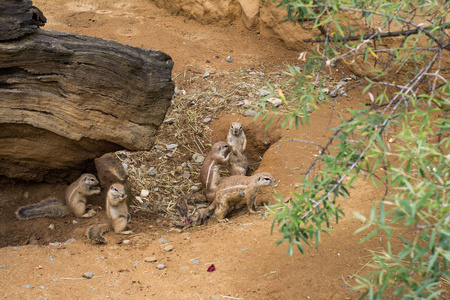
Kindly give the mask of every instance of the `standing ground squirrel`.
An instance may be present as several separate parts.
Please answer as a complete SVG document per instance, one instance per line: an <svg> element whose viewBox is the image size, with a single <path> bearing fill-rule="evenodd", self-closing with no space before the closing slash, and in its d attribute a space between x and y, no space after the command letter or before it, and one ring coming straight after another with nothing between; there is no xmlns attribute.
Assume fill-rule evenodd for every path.
<svg viewBox="0 0 450 300"><path fill-rule="evenodd" d="M229 163L231 175L245 175L248 171L249 167L247 158L246 154L246 150L247 140L241 124L237 122L233 122L230 127L227 139L228 144L231 148L231 152L229 160Z"/></svg>
<svg viewBox="0 0 450 300"><path fill-rule="evenodd" d="M204 189L204 193L208 202L213 202L214 200L216 189L220 181L220 175L219 171L220 167L226 164L230 156L230 147L224 142L218 142L213 145L211 150L207 156L202 166L200 173L200 178Z"/></svg>
<svg viewBox="0 0 450 300"><path fill-rule="evenodd" d="M267 173L258 173L251 176L234 175L223 179L220 183L217 188L215 200L209 207L199 214L198 218L195 220L182 225L175 225L178 227L186 227L192 225L201 225L215 213L216 217L219 222L227 222L226 215L230 213L233 209L237 209L246 204L249 212L252 213L257 213L256 202L256 198L259 188L266 186L273 185L275 180L271 174Z"/></svg>
<svg viewBox="0 0 450 300"><path fill-rule="evenodd" d="M62 217L72 213L78 217L89 217L93 214L84 214L86 209L87 196L101 193L100 192L100 187L96 186L99 183L97 179L94 175L86 173L81 176L67 188L65 195L66 205L57 199L53 198L49 198L37 203L21 207L15 212L18 219L28 219L40 217Z"/></svg>
<svg viewBox="0 0 450 300"><path fill-rule="evenodd" d="M111 185L111 186L107 194L106 201L106 212L109 220L109 224L97 224L89 227L86 233L87 237L92 241L100 243L105 243L105 240L102 234L113 229L117 233L122 232L127 226L131 218L130 214L128 212L128 208L126 202L126 198L127 196L123 185L119 183L115 183Z"/></svg>

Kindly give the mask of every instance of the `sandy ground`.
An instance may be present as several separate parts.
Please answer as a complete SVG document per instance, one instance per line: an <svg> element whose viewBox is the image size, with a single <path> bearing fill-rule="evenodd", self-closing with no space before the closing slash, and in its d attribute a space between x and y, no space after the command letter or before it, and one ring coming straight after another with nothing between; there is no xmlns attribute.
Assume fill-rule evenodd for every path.
<svg viewBox="0 0 450 300"><path fill-rule="evenodd" d="M9 299L357 299L362 293L351 288L355 285L355 275L369 272L370 253L366 249L379 250L383 244L381 237L364 244L359 243L363 236L353 234L361 225L353 216L354 212L368 214L373 203L383 191L375 189L362 178L352 192L352 197L340 203L346 216L328 236L324 236L319 248L305 246L305 255L296 251L292 257L286 256L287 245L274 246L281 234L270 234L272 218L247 214L245 209L233 215L229 224L218 224L213 219L207 225L179 232L160 220L158 215L133 212L130 226L134 233L129 236L120 236L113 233L106 234L107 246L91 245L84 236L87 226L98 220L76 220L72 218L17 221L13 214L17 207L50 195L62 197L65 186L50 187L44 184L30 186L22 183L3 185L0 192L1 233L0 264L0 296ZM105 38L140 47L157 49L168 53L175 62L173 77L178 88L190 87L185 72L200 74L207 70L218 85L221 73L245 69L261 70L267 73L284 70L284 63L295 62L299 53L285 49L279 41L248 32L239 22L227 25L202 25L178 16L172 16L147 1L137 0L118 2L81 0L73 2L58 0L33 1L49 19L45 29L71 32ZM276 129L278 138L266 152L259 166L259 171L268 171L280 182L276 189L285 197L289 197L300 177L318 152L315 146L288 140L294 138L325 144L332 132L327 129L337 122L335 117L330 125L330 109L325 107L311 115L311 125L295 130ZM223 139L231 121L240 118L249 132L250 143L256 145L262 141L265 134L261 124L254 123L248 118L225 114L211 126L215 140ZM349 94L349 98L337 103L334 111L345 114L345 108L357 106L361 99L357 94ZM273 190L266 188L261 197L271 200ZM85 272L93 272L93 279L81 278ZM206 272L211 263L215 265L216 271ZM155 257L157 262L145 262L147 257ZM225 62L227 56L233 56L233 63ZM169 244L173 246L172 252L163 250ZM54 224L55 230L48 229L49 224ZM158 269L157 264L164 264L164 269Z"/></svg>

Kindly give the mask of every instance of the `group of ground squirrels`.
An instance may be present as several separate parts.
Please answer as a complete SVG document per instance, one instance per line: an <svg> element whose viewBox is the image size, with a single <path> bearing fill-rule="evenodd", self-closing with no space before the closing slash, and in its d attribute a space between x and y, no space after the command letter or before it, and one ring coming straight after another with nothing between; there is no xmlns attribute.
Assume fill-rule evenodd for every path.
<svg viewBox="0 0 450 300"><path fill-rule="evenodd" d="M249 171L249 167L246 154L247 140L241 123L233 122L230 127L226 142L218 142L213 145L202 166L200 173L200 178L206 200L210 203L209 207L202 211L195 220L188 220L175 226L182 228L202 224L214 214L219 222L229 222L225 217L234 209L239 209L246 203L249 213L256 213L256 196L260 187L274 185L275 179L268 173L257 173L250 176L245 176ZM23 220L40 217L63 217L72 213L77 217L89 218L96 214L94 210L86 211L88 196L100 194L99 182L94 175L86 173L82 175L68 187L65 193L65 204L56 198L48 198L38 203L20 207L16 212L16 217ZM127 196L124 187L121 183L113 183L108 190L106 198L106 212L109 222L104 224L96 224L88 228L86 235L92 242L105 243L103 233L112 230L117 233L123 232L127 227L131 217L128 211L126 200ZM181 216L187 218L187 203L190 199L189 195L180 199L176 206ZM228 165L231 175L223 180L220 175L220 167Z"/></svg>

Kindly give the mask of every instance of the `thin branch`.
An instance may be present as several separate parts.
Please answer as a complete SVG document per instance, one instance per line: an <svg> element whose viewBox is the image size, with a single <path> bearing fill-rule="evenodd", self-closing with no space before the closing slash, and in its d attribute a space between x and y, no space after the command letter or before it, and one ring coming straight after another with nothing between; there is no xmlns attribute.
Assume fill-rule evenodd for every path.
<svg viewBox="0 0 450 300"><path fill-rule="evenodd" d="M362 36L353 36L339 39L340 42L357 41L363 39L363 40L381 38L399 36L407 36L415 34L418 34L420 31L432 29L432 27L428 27L424 28L419 27L419 28L411 30L398 31L392 32L386 32L371 34L367 34L361 37ZM321 43L327 40L319 39L314 39L316 40L309 39L303 40L303 42L313 43L317 43L317 42ZM449 26L447 27L450 27L450 23Z"/></svg>

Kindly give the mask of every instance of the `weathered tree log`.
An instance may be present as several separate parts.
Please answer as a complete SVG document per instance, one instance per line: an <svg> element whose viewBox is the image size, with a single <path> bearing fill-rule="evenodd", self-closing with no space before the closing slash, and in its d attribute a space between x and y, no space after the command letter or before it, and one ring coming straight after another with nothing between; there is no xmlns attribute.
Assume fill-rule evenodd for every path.
<svg viewBox="0 0 450 300"><path fill-rule="evenodd" d="M174 92L174 85L171 78L173 63L169 56L159 51L128 46L113 41L73 34L37 29L35 33L27 35L15 40L0 42L0 175L29 180L42 180L48 174L51 178L55 173L74 172L82 170L86 162L102 155L119 149L140 150L148 150L152 148L157 130L164 118Z"/></svg>
<svg viewBox="0 0 450 300"><path fill-rule="evenodd" d="M31 0L0 0L0 41L16 39L26 34L35 32L39 26L44 26L46 19L40 10L32 5Z"/></svg>

